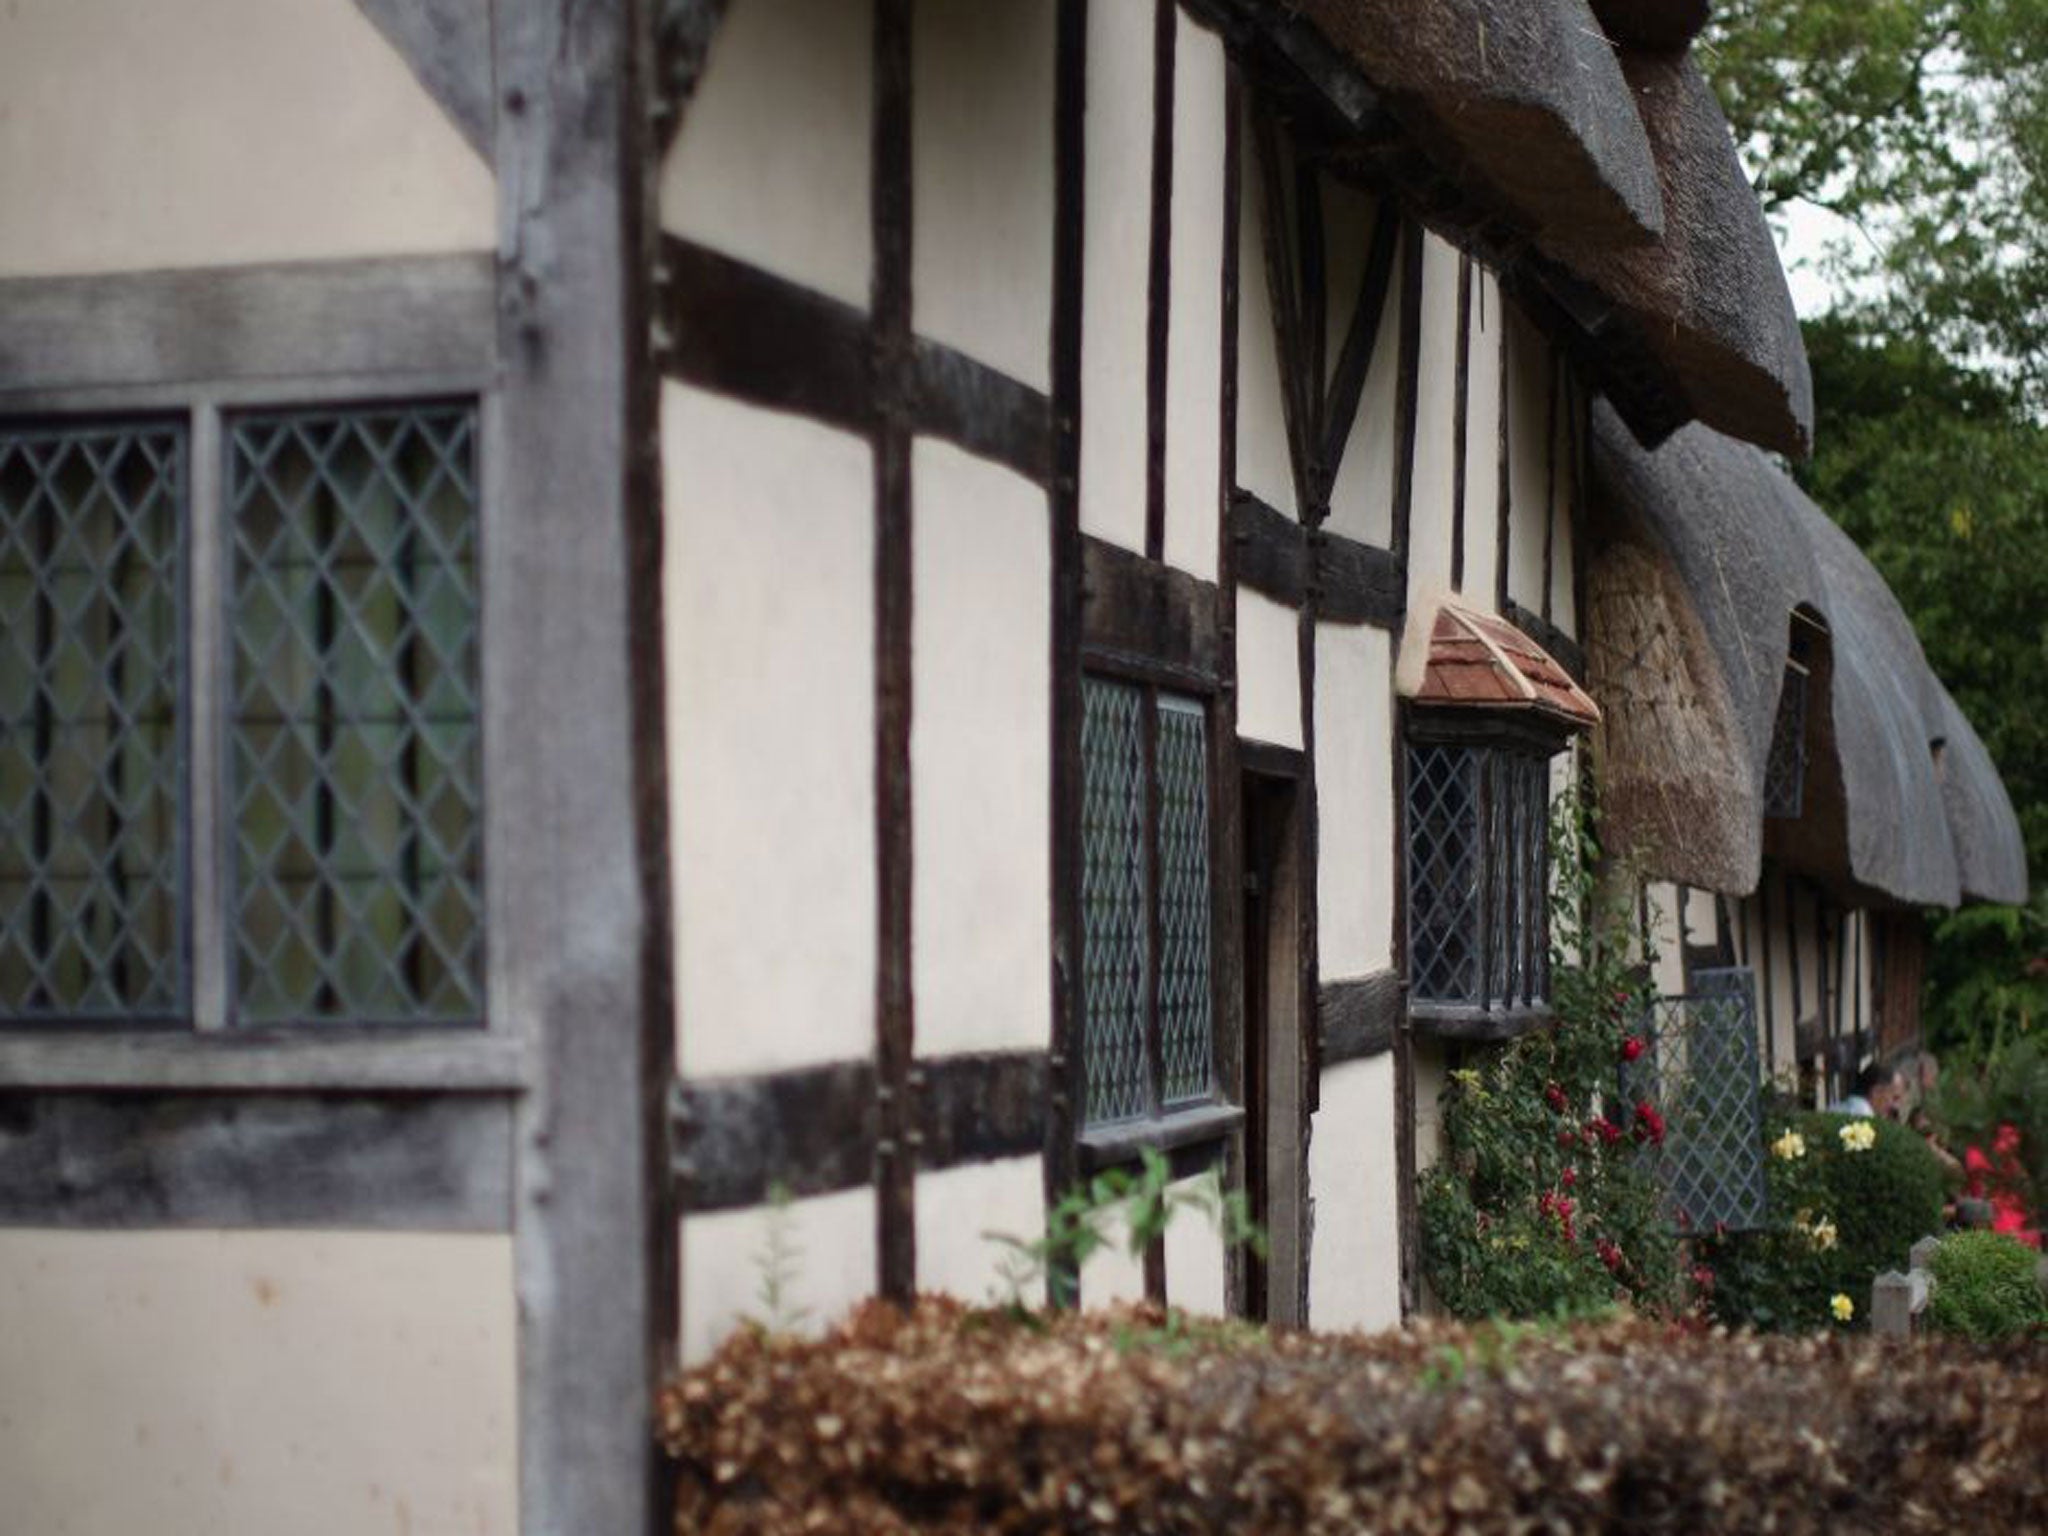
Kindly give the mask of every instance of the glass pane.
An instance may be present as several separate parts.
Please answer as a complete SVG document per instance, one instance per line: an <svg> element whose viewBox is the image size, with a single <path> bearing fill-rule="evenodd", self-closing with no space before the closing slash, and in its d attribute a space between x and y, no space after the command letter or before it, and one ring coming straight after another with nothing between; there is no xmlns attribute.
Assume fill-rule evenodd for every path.
<svg viewBox="0 0 2048 1536"><path fill-rule="evenodd" d="M182 428L163 425L0 429L0 1020L115 1020L182 1016L188 1008L182 901L184 771L178 705L184 669L183 523L185 444Z"/></svg>
<svg viewBox="0 0 2048 1536"><path fill-rule="evenodd" d="M1480 815L1477 753L1461 746L1428 743L1409 746L1407 792L1408 889L1411 992L1417 1001L1469 1003L1479 1001L1480 981L1477 939L1480 919L1479 868Z"/></svg>
<svg viewBox="0 0 2048 1536"><path fill-rule="evenodd" d="M320 1020L454 1022L481 1018L482 920L474 412L463 406L267 414L237 419L230 432L232 707L236 1019L248 1024Z"/></svg>
<svg viewBox="0 0 2048 1536"><path fill-rule="evenodd" d="M1160 966L1159 995L1164 1103L1170 1105L1208 1098L1213 1090L1213 1038L1210 951L1211 904L1205 716L1200 702L1162 695L1158 703L1158 777L1161 797L1159 839Z"/></svg>
<svg viewBox="0 0 2048 1536"><path fill-rule="evenodd" d="M1148 1108L1144 1029L1148 950L1145 899L1142 691L1134 686L1087 677L1083 684L1082 1030L1085 1086L1084 1122L1092 1124L1139 1116Z"/></svg>
<svg viewBox="0 0 2048 1536"><path fill-rule="evenodd" d="M1802 814L1806 755L1806 728L1808 677L1806 670L1797 666L1786 667L1765 774L1765 814L1773 818L1796 818Z"/></svg>

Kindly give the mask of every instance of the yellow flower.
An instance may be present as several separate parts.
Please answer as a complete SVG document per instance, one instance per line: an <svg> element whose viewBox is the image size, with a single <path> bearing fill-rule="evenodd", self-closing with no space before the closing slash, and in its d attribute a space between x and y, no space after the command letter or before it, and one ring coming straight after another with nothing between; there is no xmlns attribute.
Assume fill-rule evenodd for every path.
<svg viewBox="0 0 2048 1536"><path fill-rule="evenodd" d="M1837 1229L1830 1219L1824 1216L1808 1229L1809 1236L1815 1248L1823 1251L1832 1249L1837 1245L1838 1237Z"/></svg>
<svg viewBox="0 0 2048 1536"><path fill-rule="evenodd" d="M1852 1299L1844 1293L1837 1293L1831 1298L1830 1309L1837 1322L1848 1322L1854 1317L1855 1309Z"/></svg>
<svg viewBox="0 0 2048 1536"><path fill-rule="evenodd" d="M1858 1120L1840 1127L1838 1134L1843 1148L1853 1153L1868 1150L1874 1145L1876 1134L1874 1123L1868 1120Z"/></svg>
<svg viewBox="0 0 2048 1536"><path fill-rule="evenodd" d="M1803 1157L1806 1150L1804 1138L1800 1133L1788 1129L1783 1135L1771 1144L1770 1149L1774 1156L1782 1160L1795 1160Z"/></svg>

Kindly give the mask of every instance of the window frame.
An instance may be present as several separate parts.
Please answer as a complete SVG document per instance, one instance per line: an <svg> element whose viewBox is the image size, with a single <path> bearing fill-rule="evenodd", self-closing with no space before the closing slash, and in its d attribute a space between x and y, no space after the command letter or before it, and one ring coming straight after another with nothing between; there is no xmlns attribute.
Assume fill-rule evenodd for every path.
<svg viewBox="0 0 2048 1536"><path fill-rule="evenodd" d="M1140 1113L1111 1120L1089 1120L1087 1050L1089 1027L1084 903L1077 905L1075 972L1075 1076L1074 1131L1084 1168L1129 1162L1146 1149L1170 1152L1220 1141L1244 1122L1244 1110L1229 1100L1226 1032L1233 1024L1222 959L1228 889L1223 799L1218 784L1220 756L1214 681L1197 673L1087 646L1082 657L1080 686L1083 702L1091 682L1135 690L1140 700L1141 771L1146 791L1140 813L1146 948L1143 1033L1146 1103ZM1199 711L1202 727L1207 906L1208 1087L1201 1096L1167 1102L1164 1096L1163 1019L1160 1009L1160 895L1159 821L1162 798L1157 768L1158 726L1162 698ZM1075 813L1085 814L1087 763L1084 753L1080 767L1082 796ZM1082 869L1076 864L1074 895L1080 904ZM1077 848L1085 834L1077 824Z"/></svg>
<svg viewBox="0 0 2048 1536"><path fill-rule="evenodd" d="M1549 852L1550 762L1570 744L1567 729L1527 712L1405 707L1401 733L1400 856L1404 897L1400 960L1408 987L1408 1013L1422 1033L1446 1039L1484 1041L1509 1039L1551 1020L1549 957ZM1414 751L1421 747L1453 748L1476 754L1473 903L1478 925L1472 961L1475 996L1462 999L1423 997L1416 991L1415 824L1412 777ZM1534 819L1534 852L1507 837L1504 860L1496 843L1496 792L1501 761L1531 766L1542 775L1544 816ZM1515 994L1511 964L1500 1000L1494 999L1494 952L1502 922L1513 933L1518 918L1527 937L1520 994ZM1504 865L1516 886L1502 894L1497 880Z"/></svg>
<svg viewBox="0 0 2048 1536"><path fill-rule="evenodd" d="M221 827L220 724L224 689L210 657L225 656L223 517L227 418L246 412L372 408L458 401L473 410L475 426L479 784L484 871L480 894L484 933L497 935L506 891L490 856L504 811L491 792L502 679L493 683L489 655L504 585L492 572L504 557L492 535L500 453L498 380L486 354L455 362L472 338L459 327L427 348L447 354L446 363L380 372L318 372L316 354L305 353L306 368L280 367L273 377L229 375L163 380L28 384L0 392L0 420L13 426L179 419L187 432L186 496L189 635L187 825ZM504 1022L501 968L486 950L480 974L481 1016L470 1024L323 1022L313 1026L230 1026L225 1000L225 950L202 944L202 919L221 933L225 873L212 845L201 848L188 831L189 1009L167 1021L60 1019L0 1022L0 1089L519 1091L529 1083L531 1067L522 1033ZM406 339L366 314L375 347L402 347Z"/></svg>

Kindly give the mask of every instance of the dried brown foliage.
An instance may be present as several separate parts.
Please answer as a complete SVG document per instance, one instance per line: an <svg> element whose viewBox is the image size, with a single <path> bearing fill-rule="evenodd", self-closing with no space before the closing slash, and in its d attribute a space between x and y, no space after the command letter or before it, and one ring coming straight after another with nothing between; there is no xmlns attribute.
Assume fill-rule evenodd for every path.
<svg viewBox="0 0 2048 1536"><path fill-rule="evenodd" d="M1993 1350L1947 1341L1895 1345L1843 1335L1794 1338L1686 1332L1634 1319L1503 1340L1498 1330L1434 1324L1374 1337L1211 1329L1189 1340L1163 1335L1157 1312L1092 1313L1030 1324L929 1299L906 1315L872 1303L816 1342L742 1333L663 1394L662 1434L679 1472L677 1531L719 1533L1077 1532L1804 1531L2015 1531L2048 1529L2048 1345Z"/></svg>

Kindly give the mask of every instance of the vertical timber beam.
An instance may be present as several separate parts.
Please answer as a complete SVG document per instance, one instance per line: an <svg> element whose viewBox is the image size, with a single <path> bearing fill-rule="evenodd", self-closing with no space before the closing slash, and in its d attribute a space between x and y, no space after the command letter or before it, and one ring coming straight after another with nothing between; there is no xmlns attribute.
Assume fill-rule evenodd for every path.
<svg viewBox="0 0 2048 1536"><path fill-rule="evenodd" d="M1499 318L1497 446L1496 543L1496 586L1494 604L1496 613L1506 614L1510 593L1511 521L1512 517L1511 364L1509 341L1511 328L1507 323L1505 294L1497 293L1500 310Z"/></svg>
<svg viewBox="0 0 2048 1536"><path fill-rule="evenodd" d="M1471 337L1474 270L1470 256L1461 252L1458 265L1454 377L1451 552L1450 581L1453 591L1462 591L1465 568Z"/></svg>
<svg viewBox="0 0 2048 1536"><path fill-rule="evenodd" d="M1044 1159L1044 1192L1049 1210L1077 1178L1076 1142L1084 1088L1081 1043L1081 660L1082 554L1078 492L1081 424L1083 245L1087 0L1058 0L1055 73L1053 269L1051 363L1054 457L1050 494L1051 838L1051 1100ZM1063 1306L1078 1300L1078 1276L1055 1268L1047 1275L1048 1302Z"/></svg>
<svg viewBox="0 0 2048 1536"><path fill-rule="evenodd" d="M1174 97L1178 8L1176 0L1154 0L1153 122L1147 291L1145 557L1155 562L1163 559L1166 515L1165 470L1170 330Z"/></svg>
<svg viewBox="0 0 2048 1536"><path fill-rule="evenodd" d="M1423 265L1423 230L1414 220L1404 220L1401 244L1397 374L1395 409L1396 445L1391 523L1391 548L1405 571L1409 551L1413 497L1415 448L1419 408L1420 312Z"/></svg>
<svg viewBox="0 0 2048 1536"><path fill-rule="evenodd" d="M652 381L645 329L646 14L640 2L591 7L559 0L494 0L495 153L499 192L499 369L484 588L492 650L485 676L484 737L491 747L487 823L495 1001L526 1044L532 1079L517 1108L515 1193L522 1530L531 1536L657 1531L662 1525L650 1407L673 1319L673 1275L659 1261L673 1217L661 1168L662 1119L653 1110L666 1083L674 1028L649 979L665 969L666 936L644 861L665 856L660 826L648 824L661 746L641 708L661 687L636 670L659 662L659 640L633 633L649 611L632 569L658 513L643 469Z"/></svg>
<svg viewBox="0 0 2048 1536"><path fill-rule="evenodd" d="M879 411L875 437L874 658L876 685L875 800L877 864L877 1119L876 1170L878 1293L891 1301L908 1302L916 1290L914 1109L911 1101L915 1037L912 986L912 494L910 464L911 289L911 0L876 0L872 166L874 372Z"/></svg>

